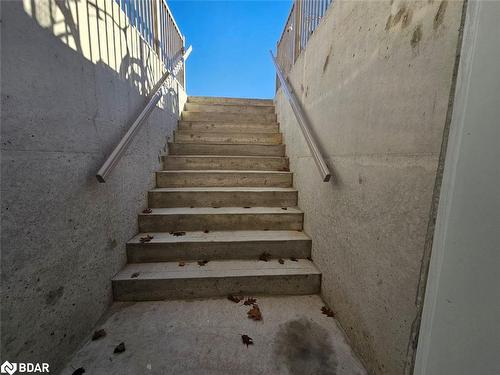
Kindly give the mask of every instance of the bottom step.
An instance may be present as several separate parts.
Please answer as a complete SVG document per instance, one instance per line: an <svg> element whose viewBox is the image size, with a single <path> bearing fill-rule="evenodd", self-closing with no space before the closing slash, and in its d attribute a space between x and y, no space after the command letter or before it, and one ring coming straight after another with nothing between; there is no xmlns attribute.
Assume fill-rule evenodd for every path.
<svg viewBox="0 0 500 375"><path fill-rule="evenodd" d="M112 279L114 299L118 301L137 301L212 297L233 294L255 295L260 294L279 294L298 295L319 293L321 274L311 261L302 259L295 262L288 259L282 265L275 258L267 262L252 260L236 260L210 261L201 267L197 262L186 262L183 267L176 262L150 263L135 263L129 264Z"/></svg>

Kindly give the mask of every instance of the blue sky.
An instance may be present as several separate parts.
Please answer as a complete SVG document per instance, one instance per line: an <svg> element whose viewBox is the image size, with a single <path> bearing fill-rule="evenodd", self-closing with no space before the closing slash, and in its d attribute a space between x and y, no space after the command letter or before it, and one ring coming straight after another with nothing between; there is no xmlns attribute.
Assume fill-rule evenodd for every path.
<svg viewBox="0 0 500 375"><path fill-rule="evenodd" d="M186 46L193 45L193 51L188 60L186 73L187 89L189 95L267 98L274 98L275 86L275 72L268 50L274 50L291 6L291 0L269 1L202 1L168 0L168 4L181 31L186 37Z"/></svg>

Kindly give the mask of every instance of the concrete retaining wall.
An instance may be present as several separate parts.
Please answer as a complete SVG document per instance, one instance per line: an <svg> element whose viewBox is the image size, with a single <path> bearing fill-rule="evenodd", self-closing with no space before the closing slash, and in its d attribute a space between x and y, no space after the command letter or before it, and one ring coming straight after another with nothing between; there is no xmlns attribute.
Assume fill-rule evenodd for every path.
<svg viewBox="0 0 500 375"><path fill-rule="evenodd" d="M322 271L322 294L327 303L332 305L352 344L373 374L402 374L405 369L413 322L417 314L416 297L434 187L447 115L462 14L462 2L337 1L332 5L288 76L310 120L321 147L334 171L333 183L323 183L289 105L281 91L276 96L278 119L284 134L296 186L299 190L299 205L305 212L305 231L313 237L313 259Z"/></svg>
<svg viewBox="0 0 500 375"><path fill-rule="evenodd" d="M162 63L128 23L124 14L113 0L74 2L41 0L20 2L2 1L2 99L1 162L2 226L1 230L2 262L2 360L26 362L37 361L49 362L53 373L91 331L112 300L110 279L125 263L125 242L137 232L137 213L146 206L146 192L153 184L153 171L158 169L166 140L176 125L179 112L185 101L185 92L174 81L168 99L155 109L106 183L100 185L95 178L97 170L144 105L146 95L162 74Z"/></svg>

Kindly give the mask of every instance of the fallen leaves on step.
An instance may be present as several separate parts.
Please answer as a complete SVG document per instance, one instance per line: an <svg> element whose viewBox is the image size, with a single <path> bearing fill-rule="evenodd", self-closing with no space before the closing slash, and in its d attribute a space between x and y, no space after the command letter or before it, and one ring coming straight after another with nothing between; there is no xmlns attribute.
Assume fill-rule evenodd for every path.
<svg viewBox="0 0 500 375"><path fill-rule="evenodd" d="M259 260L267 262L271 257L270 253L264 252L259 256Z"/></svg>
<svg viewBox="0 0 500 375"><path fill-rule="evenodd" d="M253 320L258 321L262 320L262 315L259 306L256 304L254 304L252 308L247 312L248 318L249 318Z"/></svg>
<svg viewBox="0 0 500 375"><path fill-rule="evenodd" d="M152 213L152 209L151 208L147 208L143 210L142 213L147 214L148 214Z"/></svg>
<svg viewBox="0 0 500 375"><path fill-rule="evenodd" d="M122 342L117 346L115 347L114 352L116 354L121 353L125 351L125 346L124 342Z"/></svg>
<svg viewBox="0 0 500 375"><path fill-rule="evenodd" d="M280 208L283 210L287 210L289 208L285 207Z"/></svg>
<svg viewBox="0 0 500 375"><path fill-rule="evenodd" d="M209 233L209 230L204 230L204 233Z"/></svg>
<svg viewBox="0 0 500 375"><path fill-rule="evenodd" d="M182 267L185 266L185 262L180 262L179 261L178 266Z"/></svg>
<svg viewBox="0 0 500 375"><path fill-rule="evenodd" d="M256 303L256 299L255 298L251 298L249 297L244 301L244 305L248 306L252 305Z"/></svg>
<svg viewBox="0 0 500 375"><path fill-rule="evenodd" d="M85 369L82 367L81 367L77 369L71 374L74 375L83 375L81 374L85 373Z"/></svg>
<svg viewBox="0 0 500 375"><path fill-rule="evenodd" d="M243 344L244 344L248 347L249 345L253 345L254 343L253 344L253 339L247 335L241 335L242 340Z"/></svg>
<svg viewBox="0 0 500 375"><path fill-rule="evenodd" d="M227 298L231 301L235 303L239 303L242 299L242 297L236 296L230 294Z"/></svg>
<svg viewBox="0 0 500 375"><path fill-rule="evenodd" d="M307 260L312 261L312 257L309 256L308 255Z"/></svg>
<svg viewBox="0 0 500 375"><path fill-rule="evenodd" d="M168 233L172 234L170 235L177 236L183 236L187 233L183 231L173 231Z"/></svg>
<svg viewBox="0 0 500 375"><path fill-rule="evenodd" d="M141 237L140 240L141 243L150 242L154 237L150 235L146 235L145 237Z"/></svg>
<svg viewBox="0 0 500 375"><path fill-rule="evenodd" d="M92 337L92 341L93 341L97 340L106 336L106 331L104 329L100 329L96 331L95 331Z"/></svg>
<svg viewBox="0 0 500 375"><path fill-rule="evenodd" d="M197 262L199 266L205 266L208 262L208 260L202 260Z"/></svg>
<svg viewBox="0 0 500 375"><path fill-rule="evenodd" d="M330 317L334 317L335 315L335 313L331 309L326 306L323 306L321 309L322 313L327 316Z"/></svg>
<svg viewBox="0 0 500 375"><path fill-rule="evenodd" d="M220 206L213 206L212 208L216 209L220 208Z"/></svg>
<svg viewBox="0 0 500 375"><path fill-rule="evenodd" d="M281 264L284 264L284 260L281 258L279 260L278 258L278 262Z"/></svg>
<svg viewBox="0 0 500 375"><path fill-rule="evenodd" d="M136 272L132 274L131 277L132 278L137 278L139 276L139 272Z"/></svg>
<svg viewBox="0 0 500 375"><path fill-rule="evenodd" d="M245 206L242 208L247 209L252 208L248 206Z"/></svg>
<svg viewBox="0 0 500 375"><path fill-rule="evenodd" d="M296 262L298 262L298 259L294 257L290 257L290 260Z"/></svg>

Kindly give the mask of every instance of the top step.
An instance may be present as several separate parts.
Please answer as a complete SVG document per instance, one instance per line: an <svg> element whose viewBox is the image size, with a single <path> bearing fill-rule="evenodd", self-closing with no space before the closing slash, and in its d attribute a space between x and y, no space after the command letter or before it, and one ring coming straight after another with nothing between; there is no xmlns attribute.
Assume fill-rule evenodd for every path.
<svg viewBox="0 0 500 375"><path fill-rule="evenodd" d="M190 96L186 99L188 103L204 104L211 104L234 105L241 105L264 106L274 106L274 103L272 99L260 99L238 98L217 97L195 96Z"/></svg>

